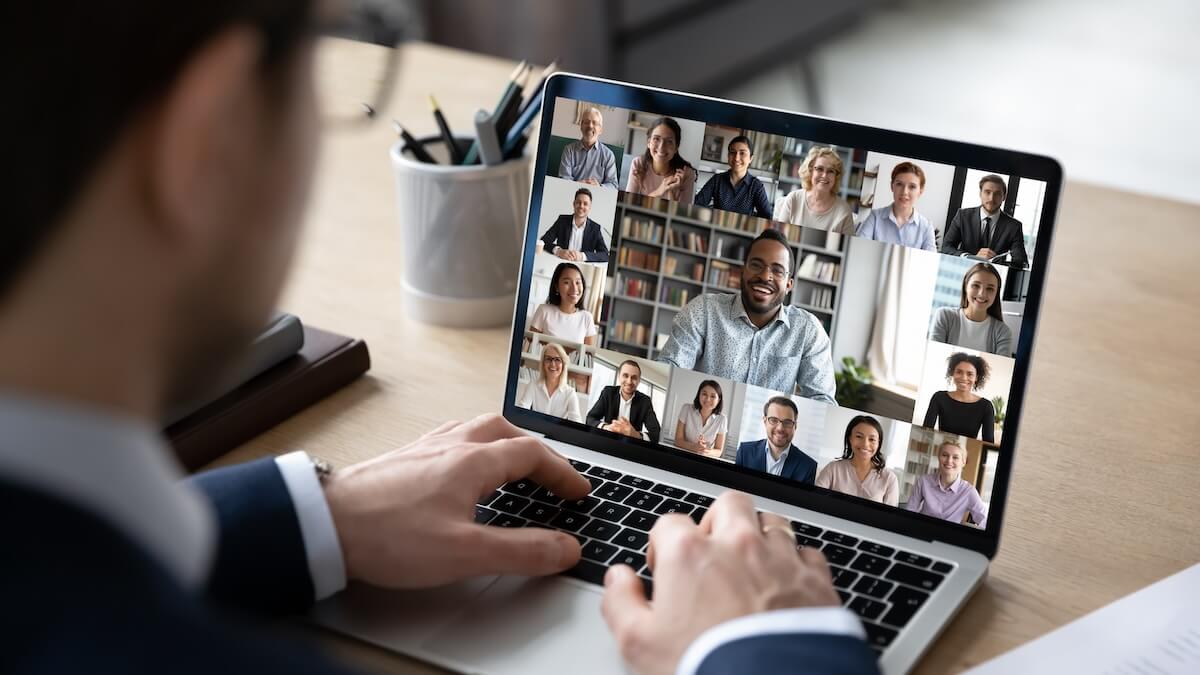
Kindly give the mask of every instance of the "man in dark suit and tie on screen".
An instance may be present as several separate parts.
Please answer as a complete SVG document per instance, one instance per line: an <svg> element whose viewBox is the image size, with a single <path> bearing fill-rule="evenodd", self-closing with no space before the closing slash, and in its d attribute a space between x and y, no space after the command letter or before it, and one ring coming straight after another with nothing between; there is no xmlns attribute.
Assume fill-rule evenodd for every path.
<svg viewBox="0 0 1200 675"><path fill-rule="evenodd" d="M794 401L784 396L774 396L764 406L763 422L767 437L757 441L742 442L739 446L735 461L737 465L804 483L815 484L817 462L792 444L798 416L798 409Z"/></svg>
<svg viewBox="0 0 1200 675"><path fill-rule="evenodd" d="M619 366L617 377L618 385L606 386L589 412L587 418L588 425L634 437L638 437L657 443L660 437L661 428L649 396L637 390L641 380L641 368L634 360L627 360Z"/></svg>
<svg viewBox="0 0 1200 675"><path fill-rule="evenodd" d="M1008 189L1002 177L990 173L979 180L981 206L962 209L955 214L947 228L941 249L942 254L958 256L974 256L988 261L1008 252L1008 259L996 261L1015 269L1025 269L1029 263L1024 243L1024 234L1021 222L1001 210Z"/></svg>
<svg viewBox="0 0 1200 675"><path fill-rule="evenodd" d="M586 188L581 188L576 191L573 202L573 213L559 216L542 238L545 250L565 260L580 262L607 262L609 254L600 225L588 217L591 208L592 192Z"/></svg>
<svg viewBox="0 0 1200 675"><path fill-rule="evenodd" d="M15 2L0 4L0 40L12 58L0 59L0 75L11 103L0 108L7 163L21 169L3 183L5 214L0 240L0 511L6 515L0 579L4 608L0 673L346 673L352 670L302 642L286 641L259 625L274 615L297 614L355 582L389 588L425 588L492 574L545 575L569 569L581 559L576 538L550 529L485 527L472 519L479 496L514 478L529 476L566 500L582 499L591 488L566 459L497 414L442 425L401 448L335 471L301 451L186 476L161 431L167 405L211 390L237 362L275 308L299 238L321 122L316 62L319 39L342 4L302 0L106 3L65 0L59 3ZM821 552L796 550L786 518L757 513L746 494L729 493L713 501L711 527L702 530L686 516L661 518L650 536L681 543L689 558L663 553L655 563L656 590L650 606L636 571L618 564L608 571L604 614L632 668L642 674L674 671L686 654L693 672L878 672L855 617L840 606ZM782 570L770 587L749 584L742 569ZM698 637L739 620L721 641ZM694 592L709 600L694 608Z"/></svg>

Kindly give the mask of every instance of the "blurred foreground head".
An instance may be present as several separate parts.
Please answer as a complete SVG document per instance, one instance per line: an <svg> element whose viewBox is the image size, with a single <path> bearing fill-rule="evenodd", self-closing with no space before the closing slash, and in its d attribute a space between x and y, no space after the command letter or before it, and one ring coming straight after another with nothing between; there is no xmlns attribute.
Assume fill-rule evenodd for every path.
<svg viewBox="0 0 1200 675"><path fill-rule="evenodd" d="M210 384L263 325L285 280L310 179L317 124L312 78L316 3L309 0L210 0L191 2L69 0L65 2L5 2L0 9L0 70L7 94L0 113L3 160L12 177L1 181L5 214L0 235L0 386L88 400L142 415L156 415L164 402Z"/></svg>

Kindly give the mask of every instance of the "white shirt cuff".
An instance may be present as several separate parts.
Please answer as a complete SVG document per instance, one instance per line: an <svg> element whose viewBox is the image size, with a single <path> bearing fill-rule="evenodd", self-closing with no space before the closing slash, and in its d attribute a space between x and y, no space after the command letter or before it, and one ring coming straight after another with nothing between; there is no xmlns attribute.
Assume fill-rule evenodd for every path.
<svg viewBox="0 0 1200 675"><path fill-rule="evenodd" d="M310 576L314 585L315 600L321 600L343 589L347 582L344 562L334 523L319 480L308 455L302 451L296 451L276 458L276 462L295 508L304 544Z"/></svg>
<svg viewBox="0 0 1200 675"><path fill-rule="evenodd" d="M706 657L722 645L741 639L756 636L781 634L814 633L866 638L860 621L854 614L841 607L816 607L778 610L745 616L722 623L702 633L686 650L677 667L676 675L694 675Z"/></svg>

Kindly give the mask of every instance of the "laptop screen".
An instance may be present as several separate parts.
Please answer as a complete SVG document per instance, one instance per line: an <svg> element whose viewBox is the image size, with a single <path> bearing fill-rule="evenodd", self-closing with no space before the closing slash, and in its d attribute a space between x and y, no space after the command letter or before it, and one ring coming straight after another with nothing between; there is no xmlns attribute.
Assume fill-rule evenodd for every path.
<svg viewBox="0 0 1200 675"><path fill-rule="evenodd" d="M1057 189L1055 177L1024 175L1001 163L932 161L935 151L898 154L891 147L848 142L845 127L824 135L817 120L802 133L771 133L778 120L755 126L753 114L688 116L557 95L546 100L518 313L519 358L511 361L509 404L595 435L765 476L791 489L966 528L986 529L998 489L997 475L1011 463L1012 400L1023 392L1019 366L1029 351L1040 280L1039 238L1047 235Z"/></svg>

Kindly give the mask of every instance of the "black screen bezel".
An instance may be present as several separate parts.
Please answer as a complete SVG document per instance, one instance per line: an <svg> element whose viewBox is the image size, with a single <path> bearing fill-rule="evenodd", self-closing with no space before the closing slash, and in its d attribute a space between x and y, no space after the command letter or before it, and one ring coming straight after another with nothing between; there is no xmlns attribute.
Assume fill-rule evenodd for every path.
<svg viewBox="0 0 1200 675"><path fill-rule="evenodd" d="M935 540L975 550L991 558L997 552L1019 431L1062 183L1062 166L1049 157L861 125L729 101L558 72L546 81L532 185L507 371L503 415L514 424L556 440L639 463L924 540ZM621 437L515 406L520 357L531 279L527 272L537 251L536 240L554 105L560 97L832 144L1044 181L1046 188L1038 236L1031 259L1029 292L1015 357L1012 385L985 531L833 492L796 486L794 482L638 439Z"/></svg>

